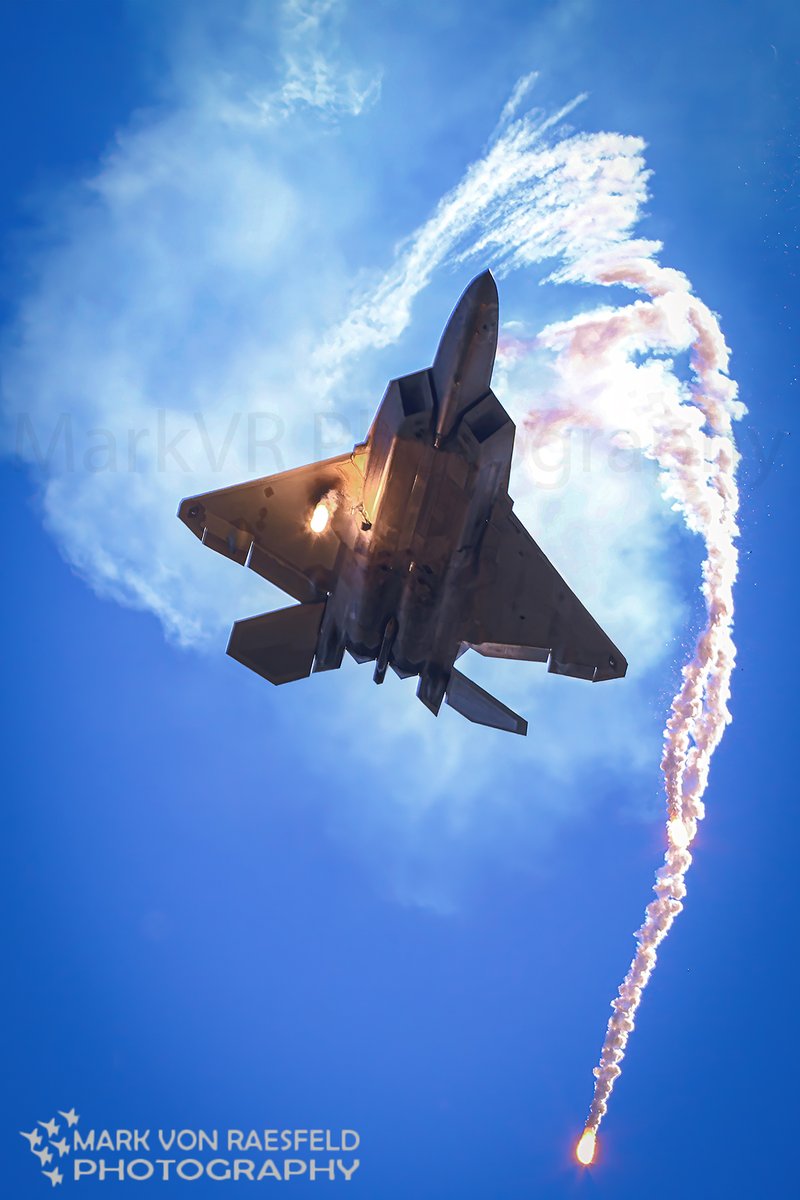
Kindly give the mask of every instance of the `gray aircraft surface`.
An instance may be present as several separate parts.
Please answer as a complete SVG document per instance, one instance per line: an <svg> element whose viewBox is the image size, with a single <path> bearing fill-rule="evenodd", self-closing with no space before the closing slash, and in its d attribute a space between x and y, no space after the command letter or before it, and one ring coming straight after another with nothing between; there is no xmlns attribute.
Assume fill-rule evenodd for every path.
<svg viewBox="0 0 800 1200"><path fill-rule="evenodd" d="M436 715L443 700L472 722L525 735L527 722L456 669L455 660L469 647L486 656L546 663L549 672L597 682L625 676L626 660L559 575L514 514L508 490L515 426L490 388L498 331L498 296L493 276L487 270L469 284L445 328L431 368L390 381L366 439L348 454L183 500L177 515L204 544L263 576L298 601L294 606L234 622L227 653L275 685L341 666L345 649L358 662L375 661L374 682L382 683L389 665L401 678L420 676L416 695Z"/></svg>

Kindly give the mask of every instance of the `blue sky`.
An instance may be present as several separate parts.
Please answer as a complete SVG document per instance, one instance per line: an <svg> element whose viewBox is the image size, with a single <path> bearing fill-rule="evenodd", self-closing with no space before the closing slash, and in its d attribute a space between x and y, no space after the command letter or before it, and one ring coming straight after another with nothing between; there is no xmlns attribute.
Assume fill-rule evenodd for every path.
<svg viewBox="0 0 800 1200"><path fill-rule="evenodd" d="M796 576L794 549L797 238L797 19L785 5L673 5L658 16L635 4L464 5L53 3L5 5L0 16L5 112L1 149L3 489L13 516L3 601L11 682L5 696L8 832L4 845L7 1071L3 1110L5 1174L20 1197L46 1188L17 1131L74 1104L95 1127L353 1127L362 1134L361 1166L348 1189L368 1197L783 1194L790 1186L796 1107L792 666L786 616ZM631 662L625 683L592 690L521 664L470 664L472 673L531 719L526 742L466 726L449 710L434 722L397 679L377 693L356 665L276 692L223 655L229 622L279 604L279 594L198 545L173 516L180 497L345 449L362 436L387 378L426 365L460 288L486 264L498 275L505 346L494 387L518 422L571 386L536 337L546 327L642 299L627 286L603 286L569 266L631 240L663 243L649 258L684 274L721 323L748 416L737 424L742 502L731 727L714 759L686 908L661 953L602 1132L602 1160L587 1174L570 1157L588 1105L604 1025L664 848L660 731L700 623L700 541L662 499L653 462L574 440L544 458L521 436L513 486L518 512ZM678 319L673 342L632 351L637 386L681 390L690 375Z"/></svg>

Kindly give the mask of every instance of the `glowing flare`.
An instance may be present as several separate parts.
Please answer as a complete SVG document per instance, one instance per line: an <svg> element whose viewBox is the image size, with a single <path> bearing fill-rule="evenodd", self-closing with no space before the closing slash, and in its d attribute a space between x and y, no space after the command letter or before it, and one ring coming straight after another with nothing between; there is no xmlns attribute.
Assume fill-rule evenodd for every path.
<svg viewBox="0 0 800 1200"><path fill-rule="evenodd" d="M591 1164L594 1158L596 1146L596 1134L594 1130L587 1128L581 1137L576 1147L576 1155L577 1159L582 1165L587 1166Z"/></svg>
<svg viewBox="0 0 800 1200"><path fill-rule="evenodd" d="M313 533L322 533L326 528L329 522L331 514L329 509L322 501L315 507L310 520L310 528Z"/></svg>
<svg viewBox="0 0 800 1200"><path fill-rule="evenodd" d="M678 818L672 818L668 823L667 828L669 841L672 846L680 850L687 849L692 840L690 834L682 820Z"/></svg>

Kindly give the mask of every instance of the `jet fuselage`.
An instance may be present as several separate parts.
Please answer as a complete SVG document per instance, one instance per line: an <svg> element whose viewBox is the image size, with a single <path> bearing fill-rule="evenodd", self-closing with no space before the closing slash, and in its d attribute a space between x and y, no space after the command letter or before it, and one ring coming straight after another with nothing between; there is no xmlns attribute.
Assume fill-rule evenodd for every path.
<svg viewBox="0 0 800 1200"><path fill-rule="evenodd" d="M478 570L481 542L499 493L507 486L514 431L497 402L483 404L483 423L464 421L464 415L488 399L497 335L497 296L493 278L486 272L466 292L446 328L432 368L390 383L364 445L368 452L362 527L338 565L339 580L327 603L314 670L339 667L345 648L359 661L377 660L375 680L381 682L388 664L402 677L420 675L420 699L437 712L453 665L463 646L457 631L463 628ZM488 452L479 437L499 433L508 424L510 434Z"/></svg>
<svg viewBox="0 0 800 1200"><path fill-rule="evenodd" d="M432 367L390 381L365 441L348 454L183 500L178 516L206 546L262 575L298 601L294 606L234 622L227 653L276 685L340 666L346 650L359 662L375 661L374 680L381 683L389 666L401 677L419 675L417 695L436 714L444 700L471 721L524 735L527 722L454 668L455 659L469 647L486 656L546 663L549 672L597 682L623 676L627 666L624 657L564 581L517 518L508 491L515 426L490 387L499 326L496 284L488 270L470 283L445 328Z"/></svg>

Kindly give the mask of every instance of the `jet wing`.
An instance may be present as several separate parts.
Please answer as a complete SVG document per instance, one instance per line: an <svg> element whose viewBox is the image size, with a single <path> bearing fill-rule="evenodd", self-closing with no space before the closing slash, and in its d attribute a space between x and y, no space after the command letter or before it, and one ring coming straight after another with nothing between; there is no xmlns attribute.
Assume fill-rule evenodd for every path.
<svg viewBox="0 0 800 1200"><path fill-rule="evenodd" d="M183 499L177 515L205 545L255 571L302 603L321 600L328 591L341 541L337 528L361 501L363 477L358 453L351 453L242 484ZM323 531L313 532L309 521L317 505L325 499L332 513Z"/></svg>
<svg viewBox="0 0 800 1200"><path fill-rule="evenodd" d="M547 662L549 672L597 681L625 676L627 666L625 658L574 594L512 511L510 498L505 497L495 508L483 540L472 617L465 642L485 656Z"/></svg>

